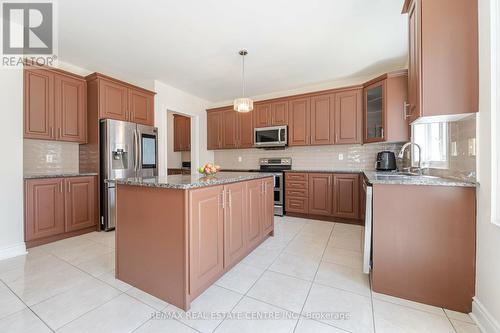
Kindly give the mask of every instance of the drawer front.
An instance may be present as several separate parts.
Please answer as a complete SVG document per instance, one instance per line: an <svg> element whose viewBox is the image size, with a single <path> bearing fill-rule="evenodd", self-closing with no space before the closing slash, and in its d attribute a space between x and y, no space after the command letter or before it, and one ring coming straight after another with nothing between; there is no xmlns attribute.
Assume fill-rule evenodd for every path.
<svg viewBox="0 0 500 333"><path fill-rule="evenodd" d="M307 190L308 188L308 182L294 181L286 181L285 184L285 188L286 190L297 189Z"/></svg>
<svg viewBox="0 0 500 333"><path fill-rule="evenodd" d="M285 180L288 181L299 181L306 182L308 181L308 177L307 173L286 173L285 176Z"/></svg>
<svg viewBox="0 0 500 333"><path fill-rule="evenodd" d="M285 211L287 212L291 212L307 214L309 210L309 201L307 198L291 197L287 197L285 201Z"/></svg>
<svg viewBox="0 0 500 333"><path fill-rule="evenodd" d="M287 189L286 192L286 197L295 198L299 197L302 198L307 198L309 193L307 189Z"/></svg>

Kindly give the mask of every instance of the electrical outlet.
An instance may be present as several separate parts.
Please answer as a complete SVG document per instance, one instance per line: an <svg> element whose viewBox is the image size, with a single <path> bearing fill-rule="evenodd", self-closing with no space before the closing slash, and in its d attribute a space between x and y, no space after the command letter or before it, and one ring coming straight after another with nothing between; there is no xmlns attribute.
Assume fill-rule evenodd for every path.
<svg viewBox="0 0 500 333"><path fill-rule="evenodd" d="M53 155L49 154L47 154L46 157L46 162L49 163L53 163Z"/></svg>
<svg viewBox="0 0 500 333"><path fill-rule="evenodd" d="M242 162L242 157L240 156L238 156L238 162L242 163L240 162Z"/></svg>
<svg viewBox="0 0 500 333"><path fill-rule="evenodd" d="M338 158L341 162L344 158L344 155L341 153L338 154Z"/></svg>

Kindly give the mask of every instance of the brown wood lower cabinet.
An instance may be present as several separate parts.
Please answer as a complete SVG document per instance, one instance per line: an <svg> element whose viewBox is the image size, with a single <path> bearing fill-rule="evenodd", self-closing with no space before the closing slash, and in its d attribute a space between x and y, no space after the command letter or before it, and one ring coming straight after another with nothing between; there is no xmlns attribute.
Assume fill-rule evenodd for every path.
<svg viewBox="0 0 500 333"><path fill-rule="evenodd" d="M333 173L323 172L285 172L285 212L294 214L309 215L319 218L323 217L329 221L335 218L358 222L359 223L362 215L361 198L360 174Z"/></svg>
<svg viewBox="0 0 500 333"><path fill-rule="evenodd" d="M223 271L224 265L224 210L223 206L224 190L224 186L216 186L201 189L189 192L190 210L189 231L189 255L190 259L189 264L190 269L189 280L189 292L192 294L198 294L202 290L206 289L219 274Z"/></svg>
<svg viewBox="0 0 500 333"><path fill-rule="evenodd" d="M374 184L373 189L373 258L372 285L374 291L418 302L470 314L472 307L472 299L475 294L476 205L476 188L461 187L404 185L392 185Z"/></svg>
<svg viewBox="0 0 500 333"><path fill-rule="evenodd" d="M88 177L54 178L42 179L30 179L25 181L25 239L28 247L39 245L88 231L96 230L97 224L97 207L96 176Z"/></svg>
<svg viewBox="0 0 500 333"><path fill-rule="evenodd" d="M117 184L117 198L116 261L116 277L167 302L187 311L192 300L197 297L274 232L274 181L271 177L221 185L187 189L179 189L133 186Z"/></svg>
<svg viewBox="0 0 500 333"><path fill-rule="evenodd" d="M95 177L78 177L65 179L65 231L73 231L78 230L96 225L96 190Z"/></svg>
<svg viewBox="0 0 500 333"><path fill-rule="evenodd" d="M333 175L326 173L312 173L308 175L309 183L309 194L310 198L309 203L309 213L315 215L324 215L328 216L332 215L332 181Z"/></svg>

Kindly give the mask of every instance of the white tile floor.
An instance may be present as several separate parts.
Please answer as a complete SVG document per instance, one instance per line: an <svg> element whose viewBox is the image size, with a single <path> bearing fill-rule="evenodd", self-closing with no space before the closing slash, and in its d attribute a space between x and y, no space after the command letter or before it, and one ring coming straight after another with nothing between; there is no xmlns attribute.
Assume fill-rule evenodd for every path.
<svg viewBox="0 0 500 333"><path fill-rule="evenodd" d="M30 249L26 256L0 261L0 332L215 332L365 332L389 333L422 332L476 333L480 331L468 315L375 293L371 289L368 277L361 273L361 245L362 229L356 226L285 217L276 219L275 237L267 240L193 302L188 314L171 305L114 278L114 233L93 233ZM195 317L201 313L216 313L212 318ZM325 312L337 313L336 317L319 316ZM231 314L222 319L219 313Z"/></svg>

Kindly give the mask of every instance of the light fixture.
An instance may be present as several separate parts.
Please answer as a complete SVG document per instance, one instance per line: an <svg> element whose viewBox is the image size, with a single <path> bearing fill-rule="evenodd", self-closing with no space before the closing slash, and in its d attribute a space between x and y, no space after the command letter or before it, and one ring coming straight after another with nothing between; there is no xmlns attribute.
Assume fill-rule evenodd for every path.
<svg viewBox="0 0 500 333"><path fill-rule="evenodd" d="M248 52L246 49L241 49L238 54L242 56L242 97L234 100L234 110L238 112L244 113L249 112L253 110L253 100L245 97L245 61L244 59Z"/></svg>

